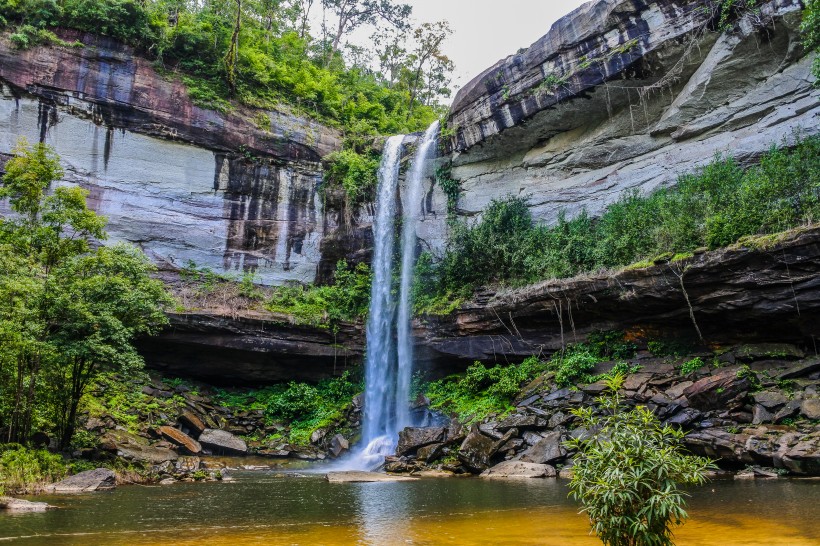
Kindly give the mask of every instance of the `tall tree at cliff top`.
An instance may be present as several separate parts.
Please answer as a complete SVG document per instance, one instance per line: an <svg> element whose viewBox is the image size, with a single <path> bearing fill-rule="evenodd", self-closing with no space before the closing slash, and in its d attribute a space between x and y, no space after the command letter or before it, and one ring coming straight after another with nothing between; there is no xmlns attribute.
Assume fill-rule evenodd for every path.
<svg viewBox="0 0 820 546"><path fill-rule="evenodd" d="M412 11L411 6L404 4L396 4L389 0L322 0L322 6L336 17L336 27L332 36L326 64L329 64L331 59L339 50L342 38L355 30L359 27L366 24L376 24L380 19L400 29L405 29L409 28L408 20Z"/></svg>
<svg viewBox="0 0 820 546"><path fill-rule="evenodd" d="M87 191L76 187L49 188L62 173L57 156L43 143L30 147L21 142L14 150L14 157L7 163L0 198L7 198L15 216L0 219L0 401L0 429L6 431L2 440L25 443L35 426L51 428L58 438L61 447L67 447L73 435L79 402L89 382L103 369L128 370L142 365L142 360L131 343L136 336L154 332L167 321L161 309L169 300L161 283L148 277L153 268L139 249L125 245L92 247L92 241L105 239L105 219L88 209L86 202Z"/></svg>

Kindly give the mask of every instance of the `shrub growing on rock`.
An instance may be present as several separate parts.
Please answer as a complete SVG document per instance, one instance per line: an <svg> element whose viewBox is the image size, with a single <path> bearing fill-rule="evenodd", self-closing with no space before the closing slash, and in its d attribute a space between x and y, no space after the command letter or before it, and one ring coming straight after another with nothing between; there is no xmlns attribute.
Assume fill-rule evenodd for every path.
<svg viewBox="0 0 820 546"><path fill-rule="evenodd" d="M598 400L603 415L596 415L594 407L578 408L572 412L579 419L581 428L598 432L589 437L567 441L567 447L578 450L570 484L571 496L578 500L589 517L593 530L606 546L672 546L672 529L686 518L684 494L678 484L702 484L706 479L706 471L713 465L709 459L685 454L680 450L684 433L677 429L662 425L651 411L644 407L625 410L618 392L623 383L623 376L616 375L608 380L608 392Z"/></svg>

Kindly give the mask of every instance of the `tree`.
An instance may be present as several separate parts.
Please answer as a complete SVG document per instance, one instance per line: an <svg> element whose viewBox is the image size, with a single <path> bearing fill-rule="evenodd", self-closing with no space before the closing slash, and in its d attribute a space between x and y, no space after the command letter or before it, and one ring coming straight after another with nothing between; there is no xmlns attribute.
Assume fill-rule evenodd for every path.
<svg viewBox="0 0 820 546"><path fill-rule="evenodd" d="M582 437L566 442L569 448L577 449L570 488L571 495L580 502L590 521L594 531L606 546L672 546L672 526L680 524L687 517L683 495L677 484L702 484L712 463L710 459L682 454L681 445L684 434L681 430L667 426L662 426L650 410L640 406L627 411L622 406L618 392L624 381L623 375L617 375L607 381L608 393L598 400L603 415L597 415L592 407L573 409L573 414L580 419L580 426L593 433L587 438Z"/></svg>
<svg viewBox="0 0 820 546"><path fill-rule="evenodd" d="M408 27L408 19L413 9L408 4L395 4L390 0L322 0L322 6L333 13L337 20L336 28L325 63L328 66L338 50L343 37L363 25L376 23L380 18L398 28L404 29Z"/></svg>
<svg viewBox="0 0 820 546"><path fill-rule="evenodd" d="M807 50L817 52L820 48L820 0L806 0L801 29L803 36L803 43ZM816 52L813 64L813 74L816 80L815 84L820 86L820 56Z"/></svg>
<svg viewBox="0 0 820 546"><path fill-rule="evenodd" d="M440 21L435 23L424 23L413 32L416 46L408 58L406 73L407 88L409 92L408 113L408 120L412 113L413 107L420 98L424 98L423 104L429 104L433 97L442 94L449 97L449 75L453 69L453 62L443 54L441 47L444 42L452 33L448 21Z"/></svg>
<svg viewBox="0 0 820 546"><path fill-rule="evenodd" d="M61 446L66 448L73 435L78 406L88 384L100 369L125 370L143 364L131 343L136 336L153 333L166 322L161 306L170 301L161 283L150 278L153 267L139 250L125 245L92 248L91 242L105 240L105 219L87 208L85 190L75 187L58 187L49 192L52 182L61 175L58 156L43 143L30 147L21 140L6 166L0 198L8 198L14 217L0 219L0 393L4 402L0 406L0 426L7 429L6 440L25 443L31 434L35 418L53 423Z"/></svg>

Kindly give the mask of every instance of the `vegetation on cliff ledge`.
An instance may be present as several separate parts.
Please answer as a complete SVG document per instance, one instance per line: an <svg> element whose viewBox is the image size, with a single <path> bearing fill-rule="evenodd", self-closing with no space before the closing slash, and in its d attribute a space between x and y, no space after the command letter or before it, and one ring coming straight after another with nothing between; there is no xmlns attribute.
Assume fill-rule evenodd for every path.
<svg viewBox="0 0 820 546"><path fill-rule="evenodd" d="M291 0L258 2L221 0L188 3L159 0L0 0L0 28L10 26L12 43L23 49L44 42L61 42L54 31L64 27L115 38L133 46L156 61L158 68L181 75L195 104L219 110L231 109L231 100L259 108L272 109L284 105L344 129L347 137L377 134L392 134L423 129L439 115L438 99L450 96L449 82L453 64L441 51L441 45L451 32L446 22L411 24L411 7L388 0ZM361 26L371 26L377 31L367 47L345 45L344 38ZM316 33L311 27L316 9L321 9L325 25Z"/></svg>
<svg viewBox="0 0 820 546"><path fill-rule="evenodd" d="M675 186L646 194L635 191L627 192L597 219L583 211L570 220L562 212L554 226L538 225L534 222L525 199L514 197L492 202L477 223L459 222L453 224L449 244L441 260L436 262L427 254L419 258L416 293L423 296L416 300L417 311L428 311L440 304L439 300L469 297L476 287L491 284L519 285L636 264L640 266L685 259L697 251L728 246L747 236L776 233L820 220L820 136L803 139L790 148L773 149L762 157L757 165L745 169L733 158L717 157L698 172L681 176Z"/></svg>

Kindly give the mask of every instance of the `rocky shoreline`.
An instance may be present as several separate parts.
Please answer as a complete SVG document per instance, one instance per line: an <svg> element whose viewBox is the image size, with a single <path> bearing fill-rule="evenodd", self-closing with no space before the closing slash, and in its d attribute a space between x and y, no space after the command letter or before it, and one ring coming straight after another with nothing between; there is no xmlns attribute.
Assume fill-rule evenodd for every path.
<svg viewBox="0 0 820 546"><path fill-rule="evenodd" d="M642 350L628 363L635 372L626 377L622 393L625 405L646 405L665 423L687 430L684 446L693 453L713 458L721 469L760 476L819 476L820 469L820 356L806 356L800 348L787 344L738 345L719 354L703 353L680 357L657 358ZM572 409L595 404L598 396L605 388L604 380L569 388L556 386L551 372L538 378L520 392L513 413L465 426L453 421L449 427L409 428L402 431L395 456L388 458L384 467L388 472L409 473L435 469L461 474L480 474L486 477L544 477L569 474L573 454L563 445L567 439L586 436L587 431L576 426ZM615 366L614 361L598 364L594 373L607 373ZM687 374L681 368L696 357L701 366Z"/></svg>

